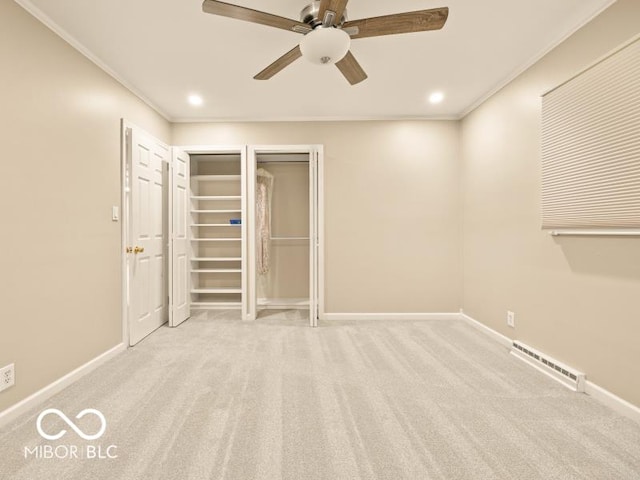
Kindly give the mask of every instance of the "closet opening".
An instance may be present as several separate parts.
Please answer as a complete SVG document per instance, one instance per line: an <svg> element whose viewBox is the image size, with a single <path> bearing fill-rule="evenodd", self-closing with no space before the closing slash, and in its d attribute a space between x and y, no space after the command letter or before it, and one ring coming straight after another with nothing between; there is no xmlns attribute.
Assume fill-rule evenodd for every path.
<svg viewBox="0 0 640 480"><path fill-rule="evenodd" d="M246 226L245 221L246 199L246 146L214 146L210 147L173 147L171 183L172 225L171 258L171 306L170 325L175 327L191 316L192 311L207 310L238 310L239 319L246 308L246 265L245 258Z"/></svg>
<svg viewBox="0 0 640 480"><path fill-rule="evenodd" d="M304 321L316 327L318 318L318 248L319 244L318 207L318 154L315 148L251 147L248 156L249 227L248 258L249 279L248 284L249 301L247 319L280 318L284 310L287 319Z"/></svg>
<svg viewBox="0 0 640 480"><path fill-rule="evenodd" d="M308 155L288 154L286 160L281 159L282 155L276 154L261 154L257 156L256 187L256 258L258 309L257 318L263 317L276 309L290 309L309 310L309 266L310 258L309 247L310 243L309 224L309 166Z"/></svg>
<svg viewBox="0 0 640 480"><path fill-rule="evenodd" d="M242 181L242 159L239 153L190 154L191 188L190 205L190 304L193 309L224 308L240 309L242 304Z"/></svg>

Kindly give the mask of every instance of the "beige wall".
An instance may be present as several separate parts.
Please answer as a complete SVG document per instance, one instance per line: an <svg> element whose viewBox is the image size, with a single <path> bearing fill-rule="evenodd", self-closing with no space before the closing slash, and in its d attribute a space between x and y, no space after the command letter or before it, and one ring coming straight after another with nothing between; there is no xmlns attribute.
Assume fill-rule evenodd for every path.
<svg viewBox="0 0 640 480"><path fill-rule="evenodd" d="M16 386L0 394L0 411L59 378L119 343L121 339L120 223L111 222L111 205L120 205L120 118L124 117L168 142L170 134L170 125L128 91L13 2L3 0L0 4L0 106L0 143L2 147L2 187L0 193L2 232L0 239L0 291L2 296L0 320L0 365L16 362Z"/></svg>
<svg viewBox="0 0 640 480"><path fill-rule="evenodd" d="M216 144L323 144L325 148L326 309L327 313L406 312L457 312L461 304L461 229L459 196L459 122L427 121L374 122L220 123L173 125L173 145Z"/></svg>
<svg viewBox="0 0 640 480"><path fill-rule="evenodd" d="M587 379L640 406L640 240L636 238L551 237L540 229L540 95L622 43L640 32L640 3L636 0L620 0L595 20L578 32L466 118L462 124L464 243L464 309L471 316L506 335L520 340L586 373ZM516 313L515 330L506 327L506 312L509 308Z"/></svg>

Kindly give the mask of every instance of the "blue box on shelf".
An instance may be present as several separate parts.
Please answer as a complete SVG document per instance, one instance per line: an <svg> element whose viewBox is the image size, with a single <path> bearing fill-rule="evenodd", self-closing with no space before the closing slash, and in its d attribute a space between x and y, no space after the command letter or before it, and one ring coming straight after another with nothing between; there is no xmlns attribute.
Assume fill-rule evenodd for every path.
<svg viewBox="0 0 640 480"><path fill-rule="evenodd" d="M240 225L241 223L241 219L237 218L239 219L230 219L229 221L231 225Z"/></svg>

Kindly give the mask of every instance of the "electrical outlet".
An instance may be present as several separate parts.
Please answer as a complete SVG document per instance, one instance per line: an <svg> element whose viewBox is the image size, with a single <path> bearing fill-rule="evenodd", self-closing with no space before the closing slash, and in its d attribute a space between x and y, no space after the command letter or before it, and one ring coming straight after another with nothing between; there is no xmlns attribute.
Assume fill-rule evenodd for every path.
<svg viewBox="0 0 640 480"><path fill-rule="evenodd" d="M11 387L15 384L15 375L14 364L10 364L0 369L0 392Z"/></svg>
<svg viewBox="0 0 640 480"><path fill-rule="evenodd" d="M511 311L507 311L507 325L510 327L515 328L515 313Z"/></svg>

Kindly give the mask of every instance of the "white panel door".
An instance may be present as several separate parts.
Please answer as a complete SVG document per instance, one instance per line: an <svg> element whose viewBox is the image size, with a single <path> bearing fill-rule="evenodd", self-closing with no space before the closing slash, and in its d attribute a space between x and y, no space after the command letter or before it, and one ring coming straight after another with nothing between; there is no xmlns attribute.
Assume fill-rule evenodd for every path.
<svg viewBox="0 0 640 480"><path fill-rule="evenodd" d="M168 162L168 150L150 137L134 128L131 135L130 217L129 243L133 251L129 254L130 290L129 323L130 345L134 345L167 321L167 292L165 272L166 266L165 247L166 229L164 210L166 203L164 190L166 166Z"/></svg>
<svg viewBox="0 0 640 480"><path fill-rule="evenodd" d="M172 227L171 236L171 251L170 326L175 327L190 317L189 268L189 182L190 157L187 153L174 147L172 151L171 186L171 223Z"/></svg>

